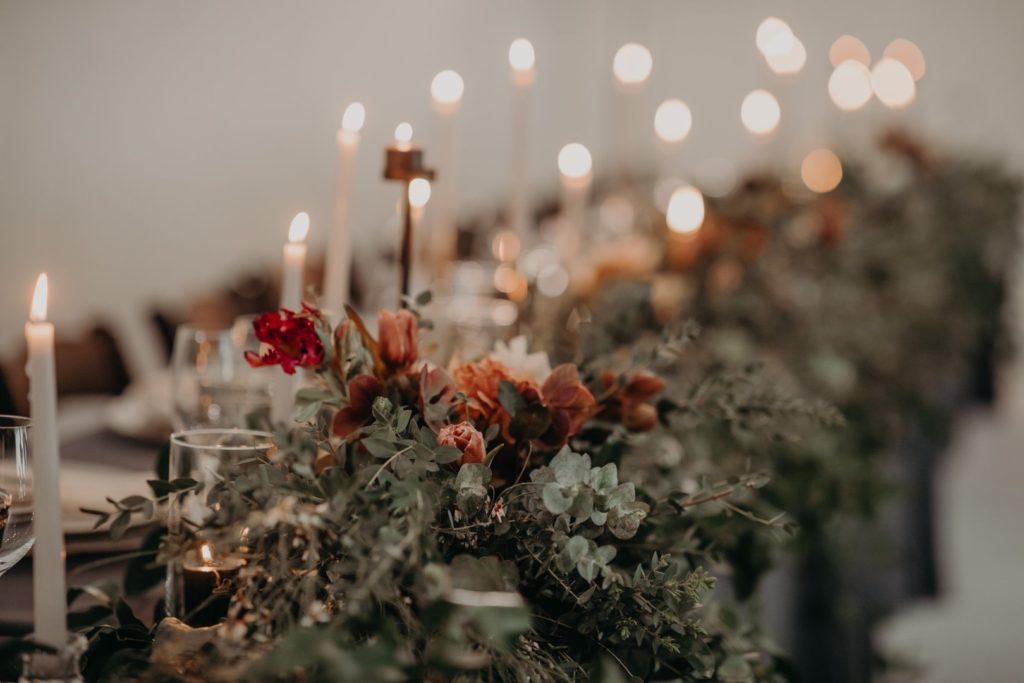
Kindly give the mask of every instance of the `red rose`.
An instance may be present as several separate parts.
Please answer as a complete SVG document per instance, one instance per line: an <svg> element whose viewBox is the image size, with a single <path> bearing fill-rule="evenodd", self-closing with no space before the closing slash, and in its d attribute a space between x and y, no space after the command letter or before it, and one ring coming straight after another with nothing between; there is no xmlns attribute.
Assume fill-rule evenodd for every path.
<svg viewBox="0 0 1024 683"><path fill-rule="evenodd" d="M365 425L372 417L372 409L374 401L377 397L383 394L383 384L374 376L365 374L356 376L348 382L348 404L335 414L332 425L332 431L340 437L345 438Z"/></svg>
<svg viewBox="0 0 1024 683"><path fill-rule="evenodd" d="M255 334L258 340L268 348L260 354L250 351L245 352L246 361L253 367L280 365L283 371L290 375L295 373L296 367L312 368L320 366L324 359L324 347L315 325L322 317L318 311L303 305L303 312L297 313L283 309L262 314L253 323Z"/></svg>
<svg viewBox="0 0 1024 683"><path fill-rule="evenodd" d="M438 444L444 446L453 446L459 449L463 454L459 464L482 463L486 455L486 449L483 434L467 421L457 424L444 426L440 431L437 438Z"/></svg>
<svg viewBox="0 0 1024 683"><path fill-rule="evenodd" d="M381 359L393 370L404 370L411 366L418 358L417 339L418 322L415 316L407 310L401 310L394 312L380 309L378 318L379 334L379 346Z"/></svg>

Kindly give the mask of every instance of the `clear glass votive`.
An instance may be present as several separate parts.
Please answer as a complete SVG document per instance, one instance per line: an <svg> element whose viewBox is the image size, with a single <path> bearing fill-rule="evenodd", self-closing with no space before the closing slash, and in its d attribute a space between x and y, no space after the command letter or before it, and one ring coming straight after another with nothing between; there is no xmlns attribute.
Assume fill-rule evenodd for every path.
<svg viewBox="0 0 1024 683"><path fill-rule="evenodd" d="M276 448L272 433L251 430L211 428L179 432L171 435L169 479L189 478L203 484L201 492L174 497L168 509L168 534L182 550L168 565L166 589L166 611L169 616L173 616L192 626L209 626L217 624L226 615L237 574L245 561L240 557L241 531L237 543L219 543L215 548L211 543L195 538L191 531L214 521L220 505L219 497L210 493L224 480L228 480L269 460Z"/></svg>

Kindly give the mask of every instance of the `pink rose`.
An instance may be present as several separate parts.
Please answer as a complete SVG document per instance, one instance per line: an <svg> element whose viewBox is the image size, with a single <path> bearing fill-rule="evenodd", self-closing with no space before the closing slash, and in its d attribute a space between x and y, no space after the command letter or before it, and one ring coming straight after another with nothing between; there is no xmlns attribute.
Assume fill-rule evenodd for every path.
<svg viewBox="0 0 1024 683"><path fill-rule="evenodd" d="M467 421L456 424L443 426L438 435L437 440L439 445L456 447L463 453L459 464L476 463L483 463L486 455L486 449L483 434Z"/></svg>
<svg viewBox="0 0 1024 683"><path fill-rule="evenodd" d="M418 358L417 338L417 319L412 313L406 310L392 311L380 310L378 319L379 327L379 346L381 358L387 366L393 370L403 370L409 368Z"/></svg>

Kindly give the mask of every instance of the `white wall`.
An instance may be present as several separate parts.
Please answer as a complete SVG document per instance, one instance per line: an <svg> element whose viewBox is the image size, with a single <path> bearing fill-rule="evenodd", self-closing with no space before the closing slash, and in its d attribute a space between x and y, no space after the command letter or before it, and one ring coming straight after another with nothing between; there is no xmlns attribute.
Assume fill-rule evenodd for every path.
<svg viewBox="0 0 1024 683"><path fill-rule="evenodd" d="M331 217L335 131L345 104L358 98L369 110L352 214L358 230L369 230L391 211L396 190L380 180L381 151L397 122L409 119L430 151L429 80L442 68L455 68L464 75L460 183L465 209L497 202L506 181L508 112L507 43L527 35L536 45L539 71L530 151L534 181L540 188L555 181L554 159L560 145L576 138L592 147L598 168L607 161L611 55L627 39L647 43L656 61L647 106L673 94L689 101L696 121L685 155L691 163L714 155L740 161L760 152L739 126L738 103L752 87L778 85L757 56L752 40L758 21L771 12L788 20L808 48L808 67L785 96L781 140L795 156L831 134L854 140L854 130L885 115L878 109L843 119L830 110L825 90L828 45L842 32L859 35L877 56L891 39L902 36L918 42L928 59L928 73L909 122L927 127L942 144L989 148L1024 167L1024 139L1021 135L1024 3L917 0L831 3L534 0L519 2L365 0L344 2L83 0L76 2L0 1L0 6L0 338L0 352L18 343L35 273L50 271L53 319L69 330L99 315L129 326L151 301L180 301L256 260L276 259L291 215L303 208L313 216L313 242L321 244Z"/></svg>

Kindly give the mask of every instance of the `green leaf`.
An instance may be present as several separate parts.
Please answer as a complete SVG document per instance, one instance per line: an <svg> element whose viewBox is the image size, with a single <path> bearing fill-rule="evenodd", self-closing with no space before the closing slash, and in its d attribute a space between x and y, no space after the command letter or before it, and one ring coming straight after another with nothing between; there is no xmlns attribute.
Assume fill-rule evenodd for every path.
<svg viewBox="0 0 1024 683"><path fill-rule="evenodd" d="M295 414L293 419L297 422L305 423L311 420L320 412L323 407L323 403L319 401L315 401L307 404Z"/></svg>
<svg viewBox="0 0 1024 683"><path fill-rule="evenodd" d="M500 380L498 388L498 398L501 405L509 414L513 418L515 418L520 409L525 406L525 402L516 389L514 384L506 380Z"/></svg>
<svg viewBox="0 0 1024 683"><path fill-rule="evenodd" d="M588 479L590 471L590 463L589 456L572 453L567 447L561 450L554 457L549 464L554 473L556 481L563 486L571 486L583 483Z"/></svg>
<svg viewBox="0 0 1024 683"><path fill-rule="evenodd" d="M554 482L545 485L542 491L542 498L546 509L553 514L558 515L568 511L573 502L573 498L566 495L561 486Z"/></svg>
<svg viewBox="0 0 1024 683"><path fill-rule="evenodd" d="M598 548L594 553L594 559L600 566L604 566L610 563L617 553L617 549L611 545L605 545Z"/></svg>
<svg viewBox="0 0 1024 683"><path fill-rule="evenodd" d="M573 563L577 562L587 554L589 547L589 540L581 536L572 536L566 544L565 551Z"/></svg>
<svg viewBox="0 0 1024 683"><path fill-rule="evenodd" d="M434 453L434 458L437 463L442 465L451 463L459 460L462 456L462 452L457 448L453 446L440 446Z"/></svg>
<svg viewBox="0 0 1024 683"><path fill-rule="evenodd" d="M615 537L624 540L632 538L637 532L642 521L646 518L648 507L644 502L630 502L610 509L608 514L607 527Z"/></svg>
<svg viewBox="0 0 1024 683"><path fill-rule="evenodd" d="M618 477L617 468L614 463L608 463L602 467L591 469L590 484L598 495L606 495L612 491L618 484Z"/></svg>
<svg viewBox="0 0 1024 683"><path fill-rule="evenodd" d="M374 437L369 437L364 439L360 442L365 449L373 456L377 458L386 459L394 455L398 449L394 443L386 440Z"/></svg>
<svg viewBox="0 0 1024 683"><path fill-rule="evenodd" d="M146 481L155 496L161 498L170 494L177 490L170 482L163 480L154 479Z"/></svg>
<svg viewBox="0 0 1024 683"><path fill-rule="evenodd" d="M753 672L749 663L741 655L729 655L719 666L717 672L718 679L724 683L746 683L753 680Z"/></svg>
<svg viewBox="0 0 1024 683"><path fill-rule="evenodd" d="M490 469L485 465L478 463L470 463L461 466L456 477L456 487L463 488L474 486L484 486L490 483L491 475Z"/></svg>
<svg viewBox="0 0 1024 683"><path fill-rule="evenodd" d="M579 574L587 581L592 581L597 578L601 568L598 565L591 557L588 556L583 558L577 563L576 568Z"/></svg>
<svg viewBox="0 0 1024 683"><path fill-rule="evenodd" d="M118 514L111 523L109 532L111 537L116 540L122 537L130 524L131 520L131 514L132 513L125 511Z"/></svg>
<svg viewBox="0 0 1024 683"><path fill-rule="evenodd" d="M610 510L621 505L633 502L635 499L635 485L631 482L626 482L615 487L608 495L606 501L606 507Z"/></svg>

